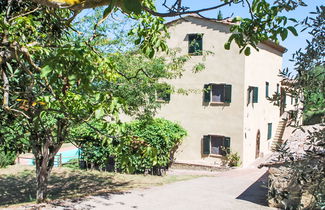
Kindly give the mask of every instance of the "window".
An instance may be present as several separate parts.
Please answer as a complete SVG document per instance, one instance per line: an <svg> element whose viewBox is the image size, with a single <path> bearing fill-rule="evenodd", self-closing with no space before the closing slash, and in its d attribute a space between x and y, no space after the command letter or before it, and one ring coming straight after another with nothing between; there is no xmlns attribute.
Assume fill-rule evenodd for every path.
<svg viewBox="0 0 325 210"><path fill-rule="evenodd" d="M210 155L208 154L222 155L224 156L228 153L230 153L230 137L221 136L215 135L207 135L203 137L203 154Z"/></svg>
<svg viewBox="0 0 325 210"><path fill-rule="evenodd" d="M188 41L189 46L188 49L188 53L192 55L202 55L203 45L203 34L190 34L189 33L188 38L189 43Z"/></svg>
<svg viewBox="0 0 325 210"><path fill-rule="evenodd" d="M164 102L168 102L170 101L171 93L171 89L169 85L164 83L165 84L159 84L159 85L156 90L157 101Z"/></svg>
<svg viewBox="0 0 325 210"><path fill-rule="evenodd" d="M204 86L204 102L207 103L213 102L220 103L229 103L231 102L231 98L232 86L227 84L207 84L205 85Z"/></svg>
<svg viewBox="0 0 325 210"><path fill-rule="evenodd" d="M246 104L252 103L250 102L254 103L258 103L258 87L255 87L249 86L248 91L248 103Z"/></svg>
<svg viewBox="0 0 325 210"><path fill-rule="evenodd" d="M276 105L279 106L280 104L280 86L281 85L277 84L276 96L277 98Z"/></svg>
<svg viewBox="0 0 325 210"><path fill-rule="evenodd" d="M265 91L266 97L267 99L269 96L269 82L266 82L265 87L265 89L266 93Z"/></svg>
<svg viewBox="0 0 325 210"><path fill-rule="evenodd" d="M267 140L271 139L272 135L272 123L268 123L267 139L269 139Z"/></svg>

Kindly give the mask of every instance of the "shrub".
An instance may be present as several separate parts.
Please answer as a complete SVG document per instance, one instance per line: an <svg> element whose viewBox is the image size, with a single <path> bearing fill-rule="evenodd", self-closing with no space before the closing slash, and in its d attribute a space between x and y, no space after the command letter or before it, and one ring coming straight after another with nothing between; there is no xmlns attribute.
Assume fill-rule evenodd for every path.
<svg viewBox="0 0 325 210"><path fill-rule="evenodd" d="M110 138L109 142L106 138L102 139L91 132L86 132L79 144L82 150L82 154L81 158L85 161L87 168L104 169L111 170L113 165L115 170L128 173L152 173L159 174L158 169L167 168L173 159L174 153L181 141L187 134L185 130L179 125L164 119L152 119L150 120L139 120L121 124L115 124L105 129L99 125L95 125L97 129L101 129L102 134L112 134L112 130L117 131L118 129L120 134L115 134L116 138ZM84 129L77 129L79 132Z"/></svg>
<svg viewBox="0 0 325 210"><path fill-rule="evenodd" d="M0 168L3 168L9 165L13 165L15 161L16 157L16 153L12 152L5 152L1 150L0 151Z"/></svg>
<svg viewBox="0 0 325 210"><path fill-rule="evenodd" d="M115 147L115 156L116 166L125 172L130 172L143 173L154 170L157 168L163 168L168 167L172 160L175 152L181 141L188 133L179 125L164 119L155 119L150 121L135 121L126 124L126 132L127 136Z"/></svg>
<svg viewBox="0 0 325 210"><path fill-rule="evenodd" d="M241 165L240 158L240 157L237 152L235 153L230 153L226 155L227 162L228 166L232 167L236 167Z"/></svg>

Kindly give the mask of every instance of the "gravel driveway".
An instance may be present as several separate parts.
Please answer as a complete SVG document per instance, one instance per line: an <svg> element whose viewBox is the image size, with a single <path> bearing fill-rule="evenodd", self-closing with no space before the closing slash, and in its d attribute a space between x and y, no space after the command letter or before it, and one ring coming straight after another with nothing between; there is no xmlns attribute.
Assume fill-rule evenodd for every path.
<svg viewBox="0 0 325 210"><path fill-rule="evenodd" d="M273 209L266 206L266 169L247 168L245 169L238 169L220 173L213 177L204 177L186 181L179 182L143 190L136 190L129 193L99 196L93 196L87 197L73 203L66 202L64 206L56 207L58 209L86 209L121 210L128 209L151 210L213 210L226 210L237 209L241 210L268 209Z"/></svg>

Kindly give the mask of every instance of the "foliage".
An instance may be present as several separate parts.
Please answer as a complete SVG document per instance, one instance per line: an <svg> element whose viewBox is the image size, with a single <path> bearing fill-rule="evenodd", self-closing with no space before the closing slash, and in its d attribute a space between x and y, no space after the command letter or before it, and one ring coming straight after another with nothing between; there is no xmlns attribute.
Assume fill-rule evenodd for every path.
<svg viewBox="0 0 325 210"><path fill-rule="evenodd" d="M309 42L307 39L307 46L304 51L300 50L294 54L293 59L295 62L295 69L298 73L294 76L290 76L287 69L283 72L284 78L294 79L294 83L287 91L304 105L303 110L297 110L303 112L306 116L324 113L324 66L325 44L324 40L325 34L325 27L324 23L325 19L325 6L316 7L316 12L311 13L316 17L308 17L301 23L313 38ZM309 207L297 206L298 209L308 208L313 209L324 209L324 196L325 192L324 185L325 158L324 160L325 142L325 132L324 128L316 129L312 131L307 131L298 124L300 118L297 118L296 122L297 129L300 129L304 132L308 132L306 143L305 155L298 160L294 155L285 150L280 151L281 158L288 157L289 166L292 171L294 171L294 179L292 183L298 183L300 196L305 192L310 194L313 199L312 199ZM295 192L284 192L289 198L291 193L296 193L297 189Z"/></svg>
<svg viewBox="0 0 325 210"><path fill-rule="evenodd" d="M282 13L294 10L298 7L307 6L302 0L273 0L275 1L259 0L246 1L240 0L227 0L213 3L213 7L203 8L199 8L192 10L182 0L164 1L161 6L165 8L168 12L159 12L153 0L116 0L108 1L86 0L82 1L60 0L32 0L46 6L63 8L67 6L78 13L83 9L104 6L106 7L103 13L103 16L99 23L106 19L112 13L118 10L129 15L134 18L142 20L141 24L138 28L134 28L133 34L137 34L136 44L138 44L144 53L152 57L160 49L167 50L166 43L161 42L157 35L166 32L166 28L163 24L163 17L173 17L190 14L196 14L204 18L202 12L206 11L219 9L231 5L241 4L246 10L249 15L247 18L237 17L233 19L234 24L231 30L234 34L229 39L225 45L225 49L230 49L230 45L234 41L245 55L249 55L252 47L258 51L257 44L267 40L271 40L277 43L279 42L279 37L284 41L287 37L289 32L297 36L297 32L294 26L297 22L295 19L286 17L289 15L280 15ZM210 20L224 20L220 9L216 18L206 18Z"/></svg>
<svg viewBox="0 0 325 210"><path fill-rule="evenodd" d="M0 2L0 65L1 75L0 86L2 93L0 98L2 102L1 111L0 144L9 150L21 152L33 151L35 158L37 181L37 201L43 201L46 197L47 182L54 163L54 158L63 143L69 139L70 131L72 127L83 124L88 125L89 120L102 121L104 115L111 120L102 122L107 125L112 122L118 122L120 112L129 114L152 115L159 106L154 99L155 89L160 79L174 78L182 68L184 61L173 57L168 61L162 58L148 59L150 53L144 55L136 48L123 48L129 50L106 50L111 47L115 49L120 43L121 39L107 38L100 34L108 24L96 26L94 32L85 32L83 23L87 26L91 25L90 21L82 18L76 23L69 26L69 19L72 14L71 10L58 10L42 7L36 4L24 1ZM156 49L162 46L155 45L149 45ZM147 44L152 41L145 40ZM95 16L92 20L99 19Z"/></svg>
<svg viewBox="0 0 325 210"><path fill-rule="evenodd" d="M79 159L70 159L69 161L63 164L63 168L64 167L72 169L79 169Z"/></svg>
<svg viewBox="0 0 325 210"><path fill-rule="evenodd" d="M16 158L16 153L14 152L4 152L0 147L0 168L3 168L9 165L15 164L14 163L14 162Z"/></svg>
<svg viewBox="0 0 325 210"><path fill-rule="evenodd" d="M84 160L94 164L100 168L106 167L111 157L114 158L115 168L120 171L130 173L144 173L153 170L153 168L168 167L173 158L173 155L181 141L186 135L186 131L177 124L163 119L154 119L150 120L138 120L118 126L123 128L121 131L121 135L113 137L110 142L102 141L98 139L93 139L89 136L84 136L80 143L82 150L82 156Z"/></svg>
<svg viewBox="0 0 325 210"><path fill-rule="evenodd" d="M226 157L228 166L233 167L237 167L241 165L240 158L239 154L236 152L237 153L232 153L232 152L226 155Z"/></svg>

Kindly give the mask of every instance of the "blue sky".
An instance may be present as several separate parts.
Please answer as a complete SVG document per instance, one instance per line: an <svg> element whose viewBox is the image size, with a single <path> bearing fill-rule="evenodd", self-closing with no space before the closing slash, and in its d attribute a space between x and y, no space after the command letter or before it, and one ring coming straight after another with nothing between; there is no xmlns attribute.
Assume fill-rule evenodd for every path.
<svg viewBox="0 0 325 210"><path fill-rule="evenodd" d="M288 38L280 44L284 46L289 50L283 55L283 68L289 67L290 72L293 68L293 63L288 60L291 59L293 53L301 48L304 48L306 45L306 39L310 39L309 35L306 31L299 33L298 38L289 33ZM308 13L315 10L317 6L324 5L324 0L306 0L304 2L309 6L305 7L301 7L291 12L283 14L284 15L295 18L298 20L303 20L306 16L311 15ZM235 5L231 6L224 7L220 9L224 17L227 17L232 15L237 16L247 17L248 14L246 6L244 9L241 5ZM216 5L220 1L212 0L183 0L184 5L188 6L192 9L197 9L209 7ZM217 17L218 11L220 10L213 10L215 11L210 11L203 14L209 17ZM163 0L157 0L157 4L159 11L164 11L164 7L160 7ZM172 3L174 0L167 0L167 2ZM298 33L302 28L297 28ZM173 19L171 18L166 20Z"/></svg>

